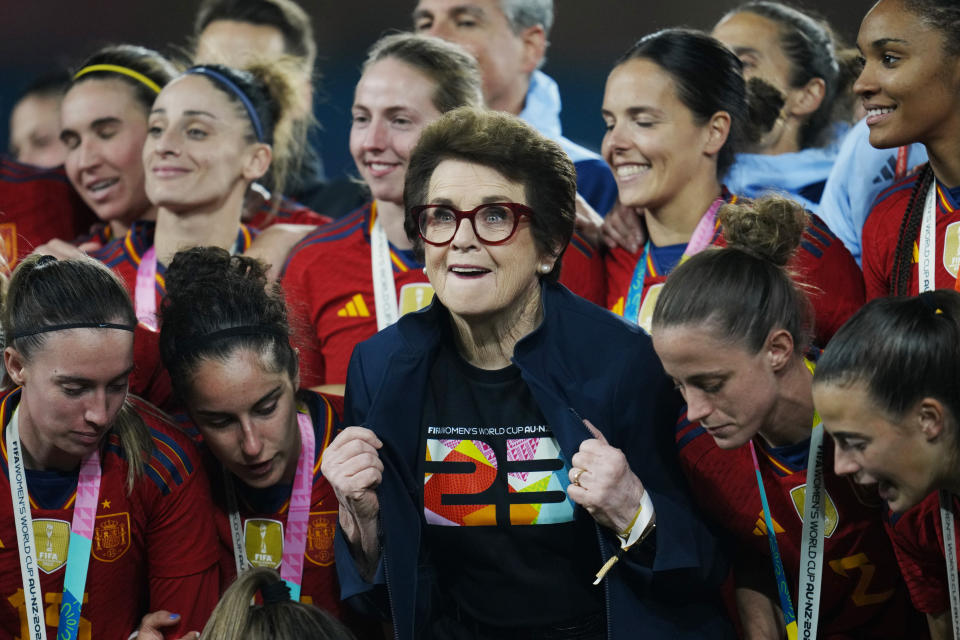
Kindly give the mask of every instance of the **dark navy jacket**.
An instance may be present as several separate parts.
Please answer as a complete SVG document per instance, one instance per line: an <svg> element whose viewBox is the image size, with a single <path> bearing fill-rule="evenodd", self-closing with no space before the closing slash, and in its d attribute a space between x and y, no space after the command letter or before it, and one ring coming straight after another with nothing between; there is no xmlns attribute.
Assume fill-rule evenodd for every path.
<svg viewBox="0 0 960 640"><path fill-rule="evenodd" d="M547 420L567 460L591 437L580 418L588 419L603 432L611 445L620 448L650 495L656 512L655 546L647 552L631 550L613 567L600 587L605 589L609 638L724 638L733 636L716 603L716 589L727 568L711 532L695 513L677 463L672 431L682 405L655 355L648 335L554 283L542 285L544 319L540 326L516 344L513 360ZM338 530L336 560L343 597L369 602L382 599L385 584L397 639L420 638L429 618L435 580L421 548L423 479L416 476L422 413L428 377L449 312L436 300L423 312L405 315L397 323L357 346L349 363L344 424L365 426L375 431L385 446L379 451L385 467L379 492L382 555L375 586L364 581L356 571L346 542ZM597 524L597 567L620 547L616 534ZM578 507L578 518L587 514Z"/></svg>

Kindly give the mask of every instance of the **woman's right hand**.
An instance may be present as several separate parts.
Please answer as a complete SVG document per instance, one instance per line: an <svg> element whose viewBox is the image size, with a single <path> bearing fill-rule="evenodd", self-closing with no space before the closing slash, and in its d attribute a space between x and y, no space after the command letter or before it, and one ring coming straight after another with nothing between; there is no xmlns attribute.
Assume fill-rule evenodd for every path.
<svg viewBox="0 0 960 640"><path fill-rule="evenodd" d="M30 253L42 255L52 255L60 260L67 259L74 259L86 257L86 253L76 246L68 242L54 238L45 243L40 245Z"/></svg>
<svg viewBox="0 0 960 640"><path fill-rule="evenodd" d="M349 543L361 574L368 579L372 577L379 559L378 518L379 514L379 503L376 491L382 480L383 465L378 452L383 445L372 430L363 427L351 426L343 430L323 452L321 471L333 488L339 503L339 513L340 525Z"/></svg>
<svg viewBox="0 0 960 640"><path fill-rule="evenodd" d="M622 204L618 200L604 218L601 230L601 236L603 241L610 250L620 247L635 254L646 241L646 232L641 217L642 213L633 207L629 207Z"/></svg>

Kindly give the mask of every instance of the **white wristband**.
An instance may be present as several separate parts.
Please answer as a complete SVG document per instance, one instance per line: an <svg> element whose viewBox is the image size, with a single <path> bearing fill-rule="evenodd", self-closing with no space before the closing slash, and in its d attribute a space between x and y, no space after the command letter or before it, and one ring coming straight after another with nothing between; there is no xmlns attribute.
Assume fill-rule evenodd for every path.
<svg viewBox="0 0 960 640"><path fill-rule="evenodd" d="M618 535L622 549L626 550L639 540L643 534L648 528L654 516L654 509L652 501L649 496L649 492L644 491L641 500L640 508L638 514L634 523L626 537Z"/></svg>

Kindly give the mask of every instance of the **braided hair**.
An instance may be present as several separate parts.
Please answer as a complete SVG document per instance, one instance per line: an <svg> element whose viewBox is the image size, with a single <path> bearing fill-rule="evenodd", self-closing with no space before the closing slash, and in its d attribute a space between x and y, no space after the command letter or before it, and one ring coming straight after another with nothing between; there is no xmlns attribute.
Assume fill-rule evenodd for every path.
<svg viewBox="0 0 960 640"><path fill-rule="evenodd" d="M923 214L925 196L934 180L934 174L928 162L920 171L912 190L899 230L892 271L892 293L897 296L904 296L911 295L910 289L910 279L913 261L913 247L918 240Z"/></svg>

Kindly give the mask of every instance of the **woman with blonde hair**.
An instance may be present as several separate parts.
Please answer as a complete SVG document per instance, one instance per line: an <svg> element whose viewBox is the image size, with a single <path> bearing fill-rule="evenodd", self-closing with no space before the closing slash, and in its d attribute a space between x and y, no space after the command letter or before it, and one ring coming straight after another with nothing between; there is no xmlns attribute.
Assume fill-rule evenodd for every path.
<svg viewBox="0 0 960 640"><path fill-rule="evenodd" d="M200 636L200 640L302 640L353 640L354 636L340 623L328 613L316 607L291 600L288 588L275 570L267 568L253 568L241 575L225 592Z"/></svg>

